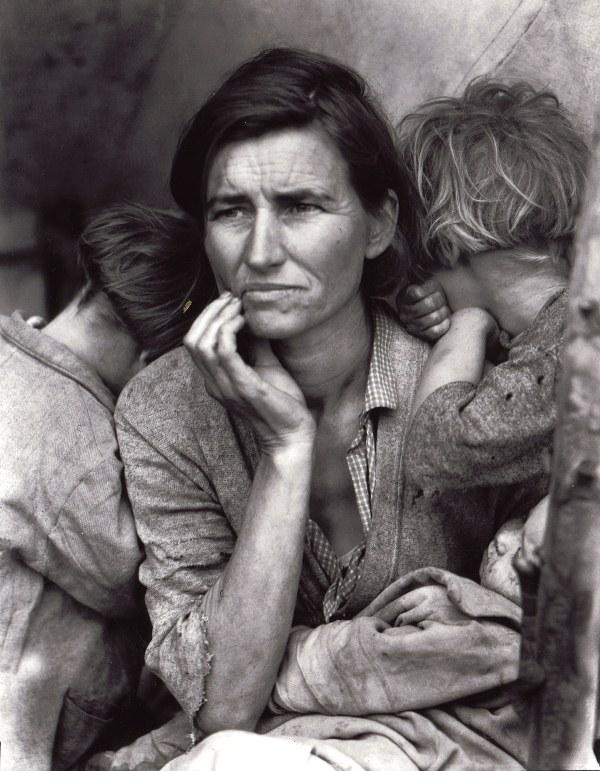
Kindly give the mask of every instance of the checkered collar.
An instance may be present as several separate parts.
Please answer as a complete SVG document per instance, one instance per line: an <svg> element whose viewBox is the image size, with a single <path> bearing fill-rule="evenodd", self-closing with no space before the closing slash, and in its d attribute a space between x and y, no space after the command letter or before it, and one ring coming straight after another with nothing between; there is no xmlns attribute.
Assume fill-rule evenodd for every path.
<svg viewBox="0 0 600 771"><path fill-rule="evenodd" d="M377 304L373 309L372 315L374 326L373 343L365 396L365 406L364 411L365 415L375 408L384 408L395 409L398 405L398 400L394 373L390 360L389 352L393 336L394 322L384 309Z"/></svg>

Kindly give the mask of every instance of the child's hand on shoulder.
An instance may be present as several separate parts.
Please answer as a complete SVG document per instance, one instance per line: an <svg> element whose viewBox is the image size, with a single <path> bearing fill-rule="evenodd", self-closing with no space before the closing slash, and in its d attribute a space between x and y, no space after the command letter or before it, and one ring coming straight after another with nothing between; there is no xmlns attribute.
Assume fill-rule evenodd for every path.
<svg viewBox="0 0 600 771"><path fill-rule="evenodd" d="M434 279L430 279L420 284L411 284L404 288L398 295L396 299L397 312L401 322L409 333L429 342L434 342L444 335L450 328L450 318L451 312L443 289L440 283Z"/></svg>

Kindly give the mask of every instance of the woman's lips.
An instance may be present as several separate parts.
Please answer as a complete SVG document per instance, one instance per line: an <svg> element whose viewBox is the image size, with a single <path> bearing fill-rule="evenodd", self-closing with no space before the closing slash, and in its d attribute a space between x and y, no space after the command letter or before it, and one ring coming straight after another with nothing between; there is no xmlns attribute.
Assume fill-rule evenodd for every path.
<svg viewBox="0 0 600 771"><path fill-rule="evenodd" d="M258 284L246 286L242 291L241 296L243 301L248 302L271 302L285 297L295 292L300 291L300 287L291 285L271 284Z"/></svg>

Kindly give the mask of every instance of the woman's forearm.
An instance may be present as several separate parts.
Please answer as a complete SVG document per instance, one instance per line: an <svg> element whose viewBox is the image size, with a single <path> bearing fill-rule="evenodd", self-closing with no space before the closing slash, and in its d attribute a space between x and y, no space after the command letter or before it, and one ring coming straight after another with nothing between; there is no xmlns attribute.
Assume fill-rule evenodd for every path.
<svg viewBox="0 0 600 771"><path fill-rule="evenodd" d="M365 715L435 707L452 700L480 694L514 681L518 675L520 636L517 630L521 611L515 603L467 579L436 568L422 568L391 583L357 618L333 622L313 628L297 627L292 633L278 675L271 702L276 711L341 715Z"/></svg>
<svg viewBox="0 0 600 771"><path fill-rule="evenodd" d="M243 523L232 555L223 574L204 599L210 649L213 654L211 670L206 684L206 702L198 714L197 726L208 734L226 728L253 729L268 701L291 628L302 561L303 545L308 511L312 458L312 441L262 456L256 472Z"/></svg>

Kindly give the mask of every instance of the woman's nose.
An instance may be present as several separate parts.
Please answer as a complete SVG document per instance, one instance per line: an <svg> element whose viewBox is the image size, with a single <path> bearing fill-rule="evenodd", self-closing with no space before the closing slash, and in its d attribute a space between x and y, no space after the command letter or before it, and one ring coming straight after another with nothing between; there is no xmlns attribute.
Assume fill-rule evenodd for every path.
<svg viewBox="0 0 600 771"><path fill-rule="evenodd" d="M281 228L277 218L273 213L265 211L259 211L255 218L246 243L244 259L247 265L258 271L267 270L281 263L285 258L284 252L281 241Z"/></svg>

